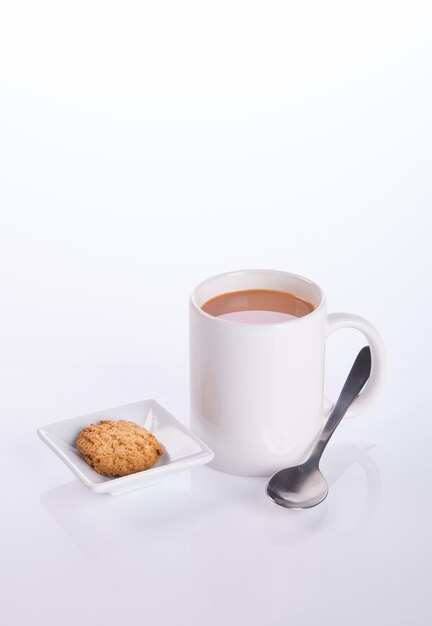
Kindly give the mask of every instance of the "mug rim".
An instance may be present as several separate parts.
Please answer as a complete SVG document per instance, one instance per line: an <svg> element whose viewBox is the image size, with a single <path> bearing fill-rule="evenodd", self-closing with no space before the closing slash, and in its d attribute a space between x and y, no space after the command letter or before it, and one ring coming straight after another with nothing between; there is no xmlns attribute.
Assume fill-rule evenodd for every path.
<svg viewBox="0 0 432 626"><path fill-rule="evenodd" d="M277 326L300 323L304 320L309 319L323 309L326 303L326 298L324 292L318 284L311 280L301 275L282 270L278 270L254 268L224 272L211 276L202 281L195 287L190 295L189 301L196 311L205 317L210 319L216 323L233 325L241 327L262 327ZM320 302L313 310L305 315L284 321L259 323L255 322L241 322L218 317L205 312L196 302L196 294L199 289L211 280L231 276L237 274L251 273L252 272L259 272L269 274L277 274L301 280L319 291L320 298Z"/></svg>

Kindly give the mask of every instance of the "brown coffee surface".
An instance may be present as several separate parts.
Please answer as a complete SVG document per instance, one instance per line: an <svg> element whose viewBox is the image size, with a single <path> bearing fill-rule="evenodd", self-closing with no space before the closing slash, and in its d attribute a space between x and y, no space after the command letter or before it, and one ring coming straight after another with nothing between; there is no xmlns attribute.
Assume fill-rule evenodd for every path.
<svg viewBox="0 0 432 626"><path fill-rule="evenodd" d="M251 289L225 293L210 299L201 306L203 311L213 316L245 323L270 323L286 321L306 315L314 310L314 305L310 302L293 293L274 290L256 289Z"/></svg>

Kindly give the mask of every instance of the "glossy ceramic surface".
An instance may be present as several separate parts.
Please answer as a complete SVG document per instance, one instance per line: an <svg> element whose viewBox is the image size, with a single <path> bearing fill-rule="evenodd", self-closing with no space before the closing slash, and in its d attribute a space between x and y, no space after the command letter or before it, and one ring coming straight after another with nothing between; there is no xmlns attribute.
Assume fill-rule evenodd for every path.
<svg viewBox="0 0 432 626"><path fill-rule="evenodd" d="M209 462L213 457L212 451L195 435L155 400L149 399L143 401L108 409L62 421L40 428L37 432L42 440L72 471L79 479L96 493L106 493L117 495L157 483L176 472ZM164 448L164 454L154 466L144 471L121 477L106 477L99 474L90 467L76 450L75 441L79 433L84 427L103 419L124 419L132 421L144 427L155 435Z"/></svg>
<svg viewBox="0 0 432 626"><path fill-rule="evenodd" d="M348 415L359 414L372 405L381 389L385 370L385 355L382 341L373 326L361 317L345 313L327 315L325 297L318 285L303 277L283 271L252 269L221 274L208 279L196 287L190 299L190 361L191 423L193 430L215 451L212 467L230 473L248 476L270 476L283 467L302 463L324 422L326 401L323 394L325 369L324 364L326 338L336 330L349 327L356 328L364 334L371 348L373 367L368 385L351 406ZM252 288L257 289L271 289L291 292L311 302L316 308L309 314L291 321L269 324L254 324L234 322L209 315L199 307L209 299L226 292Z"/></svg>

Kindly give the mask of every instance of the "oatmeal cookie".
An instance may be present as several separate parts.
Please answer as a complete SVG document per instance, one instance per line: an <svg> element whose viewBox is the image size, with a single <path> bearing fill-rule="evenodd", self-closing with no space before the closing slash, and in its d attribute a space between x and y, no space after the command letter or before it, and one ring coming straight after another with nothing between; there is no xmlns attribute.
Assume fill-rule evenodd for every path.
<svg viewBox="0 0 432 626"><path fill-rule="evenodd" d="M163 448L155 437L146 429L133 422L125 420L114 421L110 420L102 420L97 424L91 424L83 429L76 440L76 447L87 463L97 472L106 476L124 476L147 469L156 463L163 453Z"/></svg>

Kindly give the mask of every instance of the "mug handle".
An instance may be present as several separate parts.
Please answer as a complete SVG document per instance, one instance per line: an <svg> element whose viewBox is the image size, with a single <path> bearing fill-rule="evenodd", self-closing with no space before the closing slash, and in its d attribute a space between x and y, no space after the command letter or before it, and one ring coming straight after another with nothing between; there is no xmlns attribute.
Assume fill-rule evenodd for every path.
<svg viewBox="0 0 432 626"><path fill-rule="evenodd" d="M347 313L333 313L328 315L327 337L336 331L342 328L353 328L362 332L365 336L369 344L371 351L371 372L370 377L365 387L352 404L347 412L346 417L353 417L363 412L373 404L378 396L384 381L386 368L386 357L384 345L382 340L376 329L366 320L359 316Z"/></svg>

